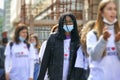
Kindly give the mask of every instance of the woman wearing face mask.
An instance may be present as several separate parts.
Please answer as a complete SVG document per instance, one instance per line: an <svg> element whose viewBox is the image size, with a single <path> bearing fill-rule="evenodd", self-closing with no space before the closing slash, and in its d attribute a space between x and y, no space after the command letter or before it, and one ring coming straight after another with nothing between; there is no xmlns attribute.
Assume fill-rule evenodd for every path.
<svg viewBox="0 0 120 80"><path fill-rule="evenodd" d="M32 80L37 80L40 68L39 56L40 44L39 40L37 36L38 35L32 34L30 36L30 41L33 46L34 46L35 54L35 58L36 56L35 62L34 75L34 79Z"/></svg>
<svg viewBox="0 0 120 80"><path fill-rule="evenodd" d="M28 43L28 30L26 26L18 26L15 30L13 41L7 44L6 48L5 53L4 53L6 57L5 60L5 66L6 80L33 80L34 66L35 52L33 46ZM11 45L12 42L12 47Z"/></svg>
<svg viewBox="0 0 120 80"><path fill-rule="evenodd" d="M75 16L69 13L62 15L59 20L58 30L55 34L51 34L47 42L46 48L44 53L41 65L40 73L38 79L39 80L44 80L44 78L47 68L48 70L48 75L50 80L70 80L71 74L71 72L74 66L75 60L76 51L79 46L79 37L77 29L77 25Z"/></svg>
<svg viewBox="0 0 120 80"><path fill-rule="evenodd" d="M118 23L117 16L116 6L114 1L112 0L102 0L100 4L99 5L98 11L98 15L94 30L94 31L90 31L87 35L87 52L89 53L90 57L90 74L88 80L119 80L120 78L120 68L119 70L120 64L120 59L119 61L120 53L120 27ZM94 34L94 33L95 30L97 34Z"/></svg>

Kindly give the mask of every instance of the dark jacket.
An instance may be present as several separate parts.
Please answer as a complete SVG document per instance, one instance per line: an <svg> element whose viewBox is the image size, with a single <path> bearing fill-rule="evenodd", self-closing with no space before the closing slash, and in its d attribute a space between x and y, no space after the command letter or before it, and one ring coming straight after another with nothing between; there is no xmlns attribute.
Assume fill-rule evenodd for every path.
<svg viewBox="0 0 120 80"><path fill-rule="evenodd" d="M5 46L0 46L0 69L4 69L5 55L4 57Z"/></svg>
<svg viewBox="0 0 120 80"><path fill-rule="evenodd" d="M64 54L64 41L62 40L57 39L56 35L58 34L52 34L48 40L47 44L43 58L41 66L40 73L38 79L39 80L44 80L44 77L47 69L48 67L48 73L50 80L62 80L63 70ZM75 46L74 42L71 42L70 45L70 57L69 62L71 63L69 63L68 78L67 80L70 80L72 71L73 69L76 57L76 52L79 46Z"/></svg>

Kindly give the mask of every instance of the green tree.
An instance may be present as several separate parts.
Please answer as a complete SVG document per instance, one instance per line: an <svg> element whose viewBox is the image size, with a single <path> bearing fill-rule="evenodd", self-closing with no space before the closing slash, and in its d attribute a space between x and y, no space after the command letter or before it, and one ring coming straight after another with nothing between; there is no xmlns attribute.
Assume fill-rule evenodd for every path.
<svg viewBox="0 0 120 80"><path fill-rule="evenodd" d="M2 27L3 23L3 18L4 17L0 16L0 29Z"/></svg>
<svg viewBox="0 0 120 80"><path fill-rule="evenodd" d="M3 16L0 16L0 38L1 40L1 36L3 24Z"/></svg>

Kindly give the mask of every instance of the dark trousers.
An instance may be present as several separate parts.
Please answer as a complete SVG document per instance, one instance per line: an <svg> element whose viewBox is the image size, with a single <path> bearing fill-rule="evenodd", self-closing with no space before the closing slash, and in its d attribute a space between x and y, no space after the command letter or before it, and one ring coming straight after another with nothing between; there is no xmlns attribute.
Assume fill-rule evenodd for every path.
<svg viewBox="0 0 120 80"><path fill-rule="evenodd" d="M0 80L5 80L5 70L4 69L0 69Z"/></svg>
<svg viewBox="0 0 120 80"><path fill-rule="evenodd" d="M71 79L69 80L87 80L86 75L86 70L85 70L82 68L74 68L73 72L72 73Z"/></svg>

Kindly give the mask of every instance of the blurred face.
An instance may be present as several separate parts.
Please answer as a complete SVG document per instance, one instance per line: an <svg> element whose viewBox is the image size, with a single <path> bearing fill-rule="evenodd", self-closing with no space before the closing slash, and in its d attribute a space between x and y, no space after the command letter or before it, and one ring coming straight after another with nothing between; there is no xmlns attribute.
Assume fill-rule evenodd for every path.
<svg viewBox="0 0 120 80"><path fill-rule="evenodd" d="M64 25L73 25L73 23L72 19L68 16L66 16L66 22L64 22Z"/></svg>
<svg viewBox="0 0 120 80"><path fill-rule="evenodd" d="M74 28L72 19L68 16L66 16L66 20L64 22L63 28L65 31L65 32L69 34Z"/></svg>
<svg viewBox="0 0 120 80"><path fill-rule="evenodd" d="M26 39L27 37L27 31L28 30L24 29L20 31L19 36L20 36Z"/></svg>
<svg viewBox="0 0 120 80"><path fill-rule="evenodd" d="M30 42L32 43L36 42L36 40L32 35L30 38Z"/></svg>
<svg viewBox="0 0 120 80"><path fill-rule="evenodd" d="M113 22L115 19L117 15L116 7L115 3L111 2L107 4L103 10L102 15L104 17L110 22Z"/></svg>

